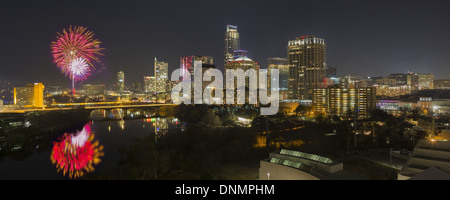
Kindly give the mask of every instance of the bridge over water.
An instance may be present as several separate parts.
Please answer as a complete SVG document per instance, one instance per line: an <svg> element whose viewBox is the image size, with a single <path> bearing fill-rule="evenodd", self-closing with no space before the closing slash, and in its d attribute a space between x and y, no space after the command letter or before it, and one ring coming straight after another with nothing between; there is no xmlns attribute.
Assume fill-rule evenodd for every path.
<svg viewBox="0 0 450 200"><path fill-rule="evenodd" d="M114 109L120 109L143 108L159 108L165 106L174 106L177 104L163 103L149 103L131 104L127 104L115 102L98 102L94 103L76 103L58 104L54 104L51 106L44 108L28 108L16 110L8 110L0 111L0 114L10 114L35 112L46 111L70 110L83 108L83 109L91 111L99 109L109 110Z"/></svg>

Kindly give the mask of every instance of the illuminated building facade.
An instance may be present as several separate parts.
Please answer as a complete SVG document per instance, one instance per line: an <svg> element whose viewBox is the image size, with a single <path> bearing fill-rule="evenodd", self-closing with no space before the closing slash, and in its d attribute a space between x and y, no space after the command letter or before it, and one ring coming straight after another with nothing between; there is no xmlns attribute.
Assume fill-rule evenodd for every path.
<svg viewBox="0 0 450 200"><path fill-rule="evenodd" d="M194 71L194 62L196 61L200 61L203 63L201 64L212 65L214 64L214 60L213 57L209 56L199 56L191 55L193 56L182 57L180 58L180 62L181 76L182 76L181 80L183 80L187 79L187 74L184 73L186 69L190 74L191 76L191 81Z"/></svg>
<svg viewBox="0 0 450 200"><path fill-rule="evenodd" d="M289 66L289 98L294 99L312 99L313 89L323 88L323 80L326 76L326 45L324 39L313 37L315 36L303 36L288 42L287 51L287 58Z"/></svg>
<svg viewBox="0 0 450 200"><path fill-rule="evenodd" d="M233 58L246 57L248 52L247 50L235 50L233 53Z"/></svg>
<svg viewBox="0 0 450 200"><path fill-rule="evenodd" d="M155 77L153 76L145 76L143 77L144 81L144 92L147 93L155 93Z"/></svg>
<svg viewBox="0 0 450 200"><path fill-rule="evenodd" d="M228 61L232 60L233 59L233 55L235 51L240 50L240 41L239 36L238 27L234 25L227 25L226 29L225 38L225 42L224 61L224 65L227 65Z"/></svg>
<svg viewBox="0 0 450 200"><path fill-rule="evenodd" d="M155 68L155 93L165 93L168 91L167 88L169 82L168 81L168 63L160 61L157 61L157 58L155 58L154 66Z"/></svg>
<svg viewBox="0 0 450 200"><path fill-rule="evenodd" d="M407 85L413 90L417 90L418 88L418 75L414 73L410 72L407 75Z"/></svg>
<svg viewBox="0 0 450 200"><path fill-rule="evenodd" d="M105 85L93 85L87 84L85 85L86 95L93 96L100 95L104 95L105 93Z"/></svg>
<svg viewBox="0 0 450 200"><path fill-rule="evenodd" d="M121 93L123 93L125 90L125 84L124 82L125 76L123 71L119 71L117 77L118 92Z"/></svg>
<svg viewBox="0 0 450 200"><path fill-rule="evenodd" d="M324 88L314 89L312 105L313 105L313 110L315 114L323 114L329 116L338 115L336 116L342 117L351 112L357 111L359 118L363 118L368 117L369 111L376 108L376 87L352 88L348 88L337 86L330 86L332 87Z"/></svg>
<svg viewBox="0 0 450 200"><path fill-rule="evenodd" d="M328 110L328 99L329 93L328 95L329 90L325 89L315 89L313 94L313 110L315 114L326 114Z"/></svg>
<svg viewBox="0 0 450 200"><path fill-rule="evenodd" d="M407 83L407 78L408 74L396 73L397 74L392 74L388 75L387 79L388 78L391 79L395 79L396 83L395 87L396 86L405 86L409 85Z"/></svg>
<svg viewBox="0 0 450 200"><path fill-rule="evenodd" d="M428 112L432 111L433 107L433 101L432 97L420 97L418 103L417 102L417 107L418 107L420 111L424 111Z"/></svg>
<svg viewBox="0 0 450 200"><path fill-rule="evenodd" d="M406 79L407 87L408 85L411 89L412 90L417 90L434 89L434 75L431 73L417 73L409 72L405 75L407 76Z"/></svg>
<svg viewBox="0 0 450 200"><path fill-rule="evenodd" d="M433 82L435 90L436 89L450 89L450 79L436 79Z"/></svg>
<svg viewBox="0 0 450 200"><path fill-rule="evenodd" d="M363 87L365 88L360 88L356 89L358 116L364 117L368 117L370 113L370 111L375 109L376 107L376 88L374 87Z"/></svg>
<svg viewBox="0 0 450 200"><path fill-rule="evenodd" d="M341 86L345 88L353 88L360 87L361 85L360 83L362 82L361 77L356 76L346 75L347 76L340 77L339 81ZM363 87L365 87L364 85Z"/></svg>
<svg viewBox="0 0 450 200"><path fill-rule="evenodd" d="M434 79L434 75L430 73L419 73L418 76L418 89L421 90L430 89L434 89L433 81Z"/></svg>
<svg viewBox="0 0 450 200"><path fill-rule="evenodd" d="M44 85L41 83L35 83L33 84L29 84L28 83L26 87L14 87L14 105L17 105L27 107L35 107L40 108L44 107Z"/></svg>
<svg viewBox="0 0 450 200"><path fill-rule="evenodd" d="M379 78L381 79L376 79L376 84L381 85L396 86L397 84L396 79L390 78Z"/></svg>
<svg viewBox="0 0 450 200"><path fill-rule="evenodd" d="M34 88L32 87L14 87L14 104L17 105L22 106L33 105L34 93Z"/></svg>
<svg viewBox="0 0 450 200"><path fill-rule="evenodd" d="M379 85L378 85L375 87L377 88L376 93L377 91L377 96L390 97L398 97L402 95L406 95L411 93L411 91L410 87L406 85L400 86Z"/></svg>

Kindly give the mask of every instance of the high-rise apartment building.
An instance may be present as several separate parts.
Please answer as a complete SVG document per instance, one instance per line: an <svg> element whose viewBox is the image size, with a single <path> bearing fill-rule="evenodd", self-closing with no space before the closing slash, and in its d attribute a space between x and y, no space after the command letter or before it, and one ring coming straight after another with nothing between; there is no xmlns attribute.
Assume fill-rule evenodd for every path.
<svg viewBox="0 0 450 200"><path fill-rule="evenodd" d="M356 90L357 104L357 115L363 118L369 117L370 111L375 109L376 107L376 88L374 87L365 87L361 88L357 88Z"/></svg>
<svg viewBox="0 0 450 200"><path fill-rule="evenodd" d="M408 72L407 77L407 87L408 85L411 89L412 90L417 90L418 88L418 76L417 74L412 72Z"/></svg>
<svg viewBox="0 0 450 200"><path fill-rule="evenodd" d="M123 93L125 90L125 84L124 82L125 76L123 71L119 71L117 77L118 92L121 93Z"/></svg>
<svg viewBox="0 0 450 200"><path fill-rule="evenodd" d="M44 95L43 93L44 89L44 85L41 83L35 83L33 84L29 84L28 83L26 87L14 87L14 104L17 105L27 107L37 107L42 108L44 105Z"/></svg>
<svg viewBox="0 0 450 200"><path fill-rule="evenodd" d="M144 92L147 93L153 93L154 95L155 91L155 77L153 76L145 76L143 77L144 81Z"/></svg>
<svg viewBox="0 0 450 200"><path fill-rule="evenodd" d="M326 88L322 88L314 89L312 105L315 114L324 114L328 116L332 116L335 115L341 117L347 115L351 111L352 113L356 111L359 118L363 118L368 117L369 111L376 108L376 87L353 88L349 88L336 85Z"/></svg>
<svg viewBox="0 0 450 200"><path fill-rule="evenodd" d="M228 25L226 26L225 41L224 61L224 66L227 65L228 61L232 60L234 52L240 50L240 41L239 36L238 27L234 25Z"/></svg>
<svg viewBox="0 0 450 200"><path fill-rule="evenodd" d="M157 58L155 58L154 66L155 68L155 93L165 93L168 91L167 89L169 81L168 76L168 63L160 61L157 61Z"/></svg>
<svg viewBox="0 0 450 200"><path fill-rule="evenodd" d="M324 87L324 83L323 81L326 76L326 45L324 39L313 37L315 36L303 36L288 42L287 51L287 58L289 66L289 98L294 99L312 99L313 90Z"/></svg>

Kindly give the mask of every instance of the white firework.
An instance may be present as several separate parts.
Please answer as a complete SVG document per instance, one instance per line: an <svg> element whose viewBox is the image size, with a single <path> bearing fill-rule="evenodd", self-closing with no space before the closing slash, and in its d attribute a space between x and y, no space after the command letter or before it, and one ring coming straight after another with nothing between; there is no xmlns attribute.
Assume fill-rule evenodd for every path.
<svg viewBox="0 0 450 200"><path fill-rule="evenodd" d="M71 76L73 76L72 78L76 79L77 80L82 80L86 78L90 70L89 65L85 59L80 57L76 57L78 58L73 59L71 63L70 64L69 68Z"/></svg>

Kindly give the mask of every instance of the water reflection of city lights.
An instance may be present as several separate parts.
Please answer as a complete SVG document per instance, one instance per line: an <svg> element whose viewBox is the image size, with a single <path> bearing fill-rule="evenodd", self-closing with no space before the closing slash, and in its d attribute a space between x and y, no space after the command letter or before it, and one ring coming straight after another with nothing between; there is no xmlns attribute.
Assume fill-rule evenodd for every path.
<svg viewBox="0 0 450 200"><path fill-rule="evenodd" d="M119 128L120 126L123 131L125 127L125 120L122 119L118 121Z"/></svg>
<svg viewBox="0 0 450 200"><path fill-rule="evenodd" d="M58 142L54 142L51 158L52 163L56 165L58 172L62 172L64 176L68 176L70 178L78 178L90 172L94 171L94 165L100 164L101 159L104 155L103 150L103 146L98 144L100 143L94 140L94 135L91 131L89 124L86 124L82 130L82 131L75 133L66 133L62 136Z"/></svg>

